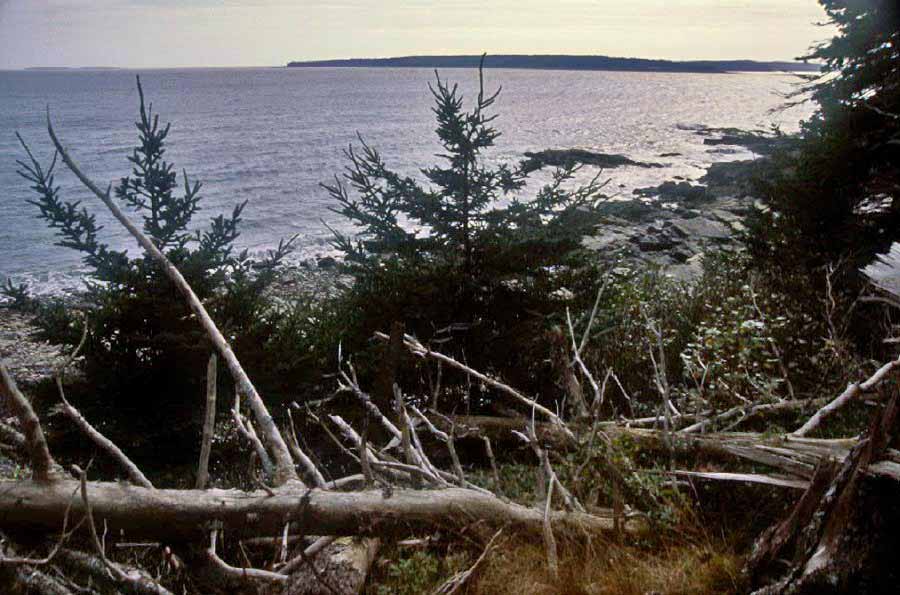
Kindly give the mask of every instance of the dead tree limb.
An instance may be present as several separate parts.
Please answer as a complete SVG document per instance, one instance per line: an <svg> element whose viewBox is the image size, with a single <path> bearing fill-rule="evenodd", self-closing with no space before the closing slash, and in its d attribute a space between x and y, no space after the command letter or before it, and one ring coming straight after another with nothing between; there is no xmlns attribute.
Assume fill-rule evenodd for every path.
<svg viewBox="0 0 900 595"><path fill-rule="evenodd" d="M27 398L22 394L2 360L0 360L0 387L5 395L12 410L19 420L25 440L25 445L32 467L34 479L40 482L48 482L62 475L62 471L51 456L40 422Z"/></svg>
<svg viewBox="0 0 900 595"><path fill-rule="evenodd" d="M89 579L93 583L110 592L125 592L137 595L173 595L170 591L161 586L147 573L137 568L127 566L117 563L111 563L125 580L111 576L105 563L96 556L80 551L64 547L59 553L56 561L61 568L77 576L82 576Z"/></svg>
<svg viewBox="0 0 900 595"><path fill-rule="evenodd" d="M78 410L67 401L63 388L61 379L57 375L56 382L61 402L63 411L72 421L87 437L115 460L125 471L130 481L135 484L147 488L153 488L152 484L141 471L120 448L92 426L81 414Z"/></svg>
<svg viewBox="0 0 900 595"><path fill-rule="evenodd" d="M232 418L235 424L237 430L250 444L266 476L274 477L275 467L269 456L268 452L255 431L252 422L248 419L244 418L240 410L240 397L239 386L235 385L235 401L232 410Z"/></svg>
<svg viewBox="0 0 900 595"><path fill-rule="evenodd" d="M234 537L255 537L281 534L285 523L291 522L294 530L319 535L365 535L406 534L417 529L431 530L436 526L456 527L478 521L498 528L504 526L540 535L543 522L543 511L503 501L496 497L469 489L451 488L428 490L392 489L389 494L379 490L340 492L306 488L295 483L276 488L271 496L263 491L250 492L217 489L197 490L148 489L119 483L87 482L86 489L94 518L107 524L112 535L122 532L130 539L204 542L208 537L208 523L219 521ZM78 482L72 479L49 482L24 481L0 481L0 524L10 530L58 530ZM552 519L554 531L601 534L612 529L612 518L576 512L553 512ZM72 515L85 515L84 502L72 503Z"/></svg>
<svg viewBox="0 0 900 595"><path fill-rule="evenodd" d="M466 365L454 359L439 352L433 351L423 345L411 335L404 335L404 344L410 352L417 356L430 358L457 369L513 398L529 408L535 410L553 422L558 424L564 432L571 434L563 421L557 414L511 387L499 381L473 369ZM379 332L375 336L384 341L389 341L390 336Z"/></svg>
<svg viewBox="0 0 900 595"><path fill-rule="evenodd" d="M205 489L209 477L208 468L215 423L217 391L217 354L212 354L208 362L206 378L207 382L204 422L201 445L201 450L196 481L196 489Z"/></svg>
<svg viewBox="0 0 900 595"><path fill-rule="evenodd" d="M874 415L868 430L839 466L821 466L810 487L785 520L769 529L756 543L747 568L754 585L760 594L801 593L882 593L894 591L900 579L900 570L896 563L896 553L900 545L900 504L900 482L893 478L871 475L873 466L890 455L900 435L900 393L895 392L889 402ZM788 560L786 569L782 560Z"/></svg>
<svg viewBox="0 0 900 595"><path fill-rule="evenodd" d="M254 568L238 568L230 565L217 555L217 540L218 530L212 530L210 537L210 545L206 552L207 558L210 563L222 576L231 581L260 581L270 583L278 583L283 584L287 582L288 577L282 574L267 571Z"/></svg>
<svg viewBox="0 0 900 595"><path fill-rule="evenodd" d="M433 595L452 595L460 590L476 572L482 563L492 551L498 538L504 530L500 529L493 536L489 541L482 552L473 564L467 570L457 573L449 579L436 590Z"/></svg>
<svg viewBox="0 0 900 595"><path fill-rule="evenodd" d="M793 432L794 436L803 437L819 427L824 420L861 395L872 391L883 383L896 367L900 366L900 357L883 365L878 371L865 381L851 383L843 393L818 411L801 427Z"/></svg>

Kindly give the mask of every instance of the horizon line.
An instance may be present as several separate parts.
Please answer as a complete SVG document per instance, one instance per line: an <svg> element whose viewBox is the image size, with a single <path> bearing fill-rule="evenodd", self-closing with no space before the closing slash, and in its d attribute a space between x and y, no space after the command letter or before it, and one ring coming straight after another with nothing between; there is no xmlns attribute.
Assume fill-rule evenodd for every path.
<svg viewBox="0 0 900 595"><path fill-rule="evenodd" d="M293 59L277 64L233 65L170 65L136 66L132 65L118 66L90 65L57 66L49 65L44 66L38 65L14 67L0 67L0 71L69 70L160 70L183 69L241 69L264 68L283 68L292 63L312 63L357 61L396 60L416 58L480 58L483 54L488 57L557 58L605 58L623 60L678 63L710 63L743 62L764 64L777 63L784 63L816 65L799 57L774 59L744 58L718 58L714 59L700 58L679 59L671 58L646 58L630 56L617 56L605 54L543 53L520 53L474 54L470 53L450 54L423 54L425 53L387 56L313 58Z"/></svg>

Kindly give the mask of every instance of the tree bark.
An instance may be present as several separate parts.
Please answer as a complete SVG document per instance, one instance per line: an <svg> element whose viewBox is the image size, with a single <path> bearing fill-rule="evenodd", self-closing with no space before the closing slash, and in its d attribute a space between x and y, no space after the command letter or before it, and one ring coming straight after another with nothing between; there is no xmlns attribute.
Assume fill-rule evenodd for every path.
<svg viewBox="0 0 900 595"><path fill-rule="evenodd" d="M117 483L88 482L87 494L97 523L106 523L109 534L152 540L204 542L211 523L220 523L230 535L253 537L279 534L289 521L293 530L318 535L359 535L380 536L445 527L459 527L478 521L496 528L504 526L536 534L542 531L542 514L539 510L504 501L494 496L468 489L452 488L429 490L394 489L389 491L336 492L309 488L295 482L267 493L216 489L198 490L149 489ZM9 531L59 530L68 505L73 523L85 515L84 502L71 497L80 484L72 479L50 482L20 481L0 482L0 526ZM554 512L551 517L554 529L562 533L597 534L612 530L612 518L580 513Z"/></svg>

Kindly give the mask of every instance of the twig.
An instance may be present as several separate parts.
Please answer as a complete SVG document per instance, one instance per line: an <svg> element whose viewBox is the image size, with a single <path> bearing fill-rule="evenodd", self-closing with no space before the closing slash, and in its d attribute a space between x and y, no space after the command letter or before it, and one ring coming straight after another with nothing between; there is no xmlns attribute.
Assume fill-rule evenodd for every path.
<svg viewBox="0 0 900 595"><path fill-rule="evenodd" d="M458 592L472 576L486 558L493 548L495 542L503 532L503 529L499 529L491 538L480 555L476 560L467 570L457 573L445 582L435 591L433 595L452 595Z"/></svg>
<svg viewBox="0 0 900 595"><path fill-rule="evenodd" d="M501 495L503 494L496 459L494 455L490 439L486 436L482 436L482 439L485 445L485 451L490 463L495 486L494 486L497 493Z"/></svg>
<svg viewBox="0 0 900 595"><path fill-rule="evenodd" d="M574 440L574 436L562 420L556 413L537 403L535 399L528 398L509 386L469 367L446 355L428 349L413 337L409 335L404 335L404 344L412 353L421 357L428 357L462 371L479 380L485 384L491 386L521 402L530 408L534 409L554 422L558 424L567 435ZM389 340L389 336L379 332L374 335L381 340Z"/></svg>
<svg viewBox="0 0 900 595"><path fill-rule="evenodd" d="M69 356L55 371L55 382L64 412L85 435L106 452L124 469L130 481L136 485L152 489L153 485L140 470L124 453L121 449L90 424L77 409L68 402L65 393L63 383L68 368L75 360L86 342L88 331L88 322L85 316L83 333L77 346Z"/></svg>
<svg viewBox="0 0 900 595"><path fill-rule="evenodd" d="M862 394L870 392L879 386L900 364L900 358L885 364L868 379L862 383L856 382L849 384L843 393L818 411L801 427L795 431L791 435L795 437L804 437L820 426L823 421Z"/></svg>
<svg viewBox="0 0 900 595"><path fill-rule="evenodd" d="M66 508L63 518L62 526L59 537L52 548L44 558L12 557L7 557L0 549L0 565L18 565L39 566L44 565L52 561L65 542L74 532L78 530L84 521L84 518L76 524L71 531L67 531L69 517L74 498L78 492L77 488L72 494L72 498Z"/></svg>
<svg viewBox="0 0 900 595"><path fill-rule="evenodd" d="M465 487L467 483L463 469L455 448L454 441L454 432L455 426L451 420L450 434L448 434L436 428L426 416L419 410L415 406L411 406L413 413L424 422L429 431L442 441L446 445L451 458L452 464L457 477L457 481L460 486Z"/></svg>
<svg viewBox="0 0 900 595"><path fill-rule="evenodd" d="M208 560L213 564L215 568L225 576L232 579L245 581L249 579L273 583L286 584L289 578L285 575L255 568L237 568L226 563L216 552L217 530L211 530L210 546L206 551Z"/></svg>
<svg viewBox="0 0 900 595"><path fill-rule="evenodd" d="M274 474L274 466L262 442L256 433L250 420L245 420L240 412L240 387L235 384L235 400L232 412L232 417L239 433L250 442L263 469L265 474L271 478Z"/></svg>
<svg viewBox="0 0 900 595"><path fill-rule="evenodd" d="M317 487L324 488L327 484L322 474L318 468L309 457L302 449L299 443L291 411L287 410L288 415L290 430L288 437L288 445L295 459L299 461L312 479Z"/></svg>
<svg viewBox="0 0 900 595"><path fill-rule="evenodd" d="M559 581L559 572L557 547L551 524L550 517L553 489L556 482L551 477L547 477L547 495L544 508L543 525L543 533L546 555L549 569L552 577L555 581Z"/></svg>
<svg viewBox="0 0 900 595"><path fill-rule="evenodd" d="M581 357L581 349L576 343L575 333L569 309L567 307L566 312L566 317L570 337L573 356L573 363L577 365L580 370L591 386L594 396L592 409L596 407L602 400L602 394L599 386L593 375L589 370ZM586 404L582 402L579 406L587 413L587 408ZM593 321L593 316L589 322L588 331Z"/></svg>
<svg viewBox="0 0 900 595"><path fill-rule="evenodd" d="M321 551L334 542L338 538L335 536L325 536L319 538L303 550L303 556L298 556L287 562L283 567L279 569L279 574L289 575L299 568L305 562L304 557L307 559L312 559Z"/></svg>
<svg viewBox="0 0 900 595"><path fill-rule="evenodd" d="M536 432L534 413L529 421L531 422L525 425L526 434L516 431L513 432L531 446L540 464L544 477L549 481L555 484L568 508L579 512L586 511L579 501L563 486L553 468L546 451L541 447Z"/></svg>
<svg viewBox="0 0 900 595"><path fill-rule="evenodd" d="M152 484L141 471L119 447L92 426L81 414L78 410L67 401L61 379L58 375L56 383L64 412L82 432L98 446L110 455L125 471L131 483L147 488L154 488Z"/></svg>

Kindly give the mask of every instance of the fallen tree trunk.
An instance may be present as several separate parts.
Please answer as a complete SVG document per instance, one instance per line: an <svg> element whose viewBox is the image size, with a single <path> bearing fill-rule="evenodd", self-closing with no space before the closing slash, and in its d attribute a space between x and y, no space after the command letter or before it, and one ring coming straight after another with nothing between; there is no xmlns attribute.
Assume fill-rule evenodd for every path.
<svg viewBox="0 0 900 595"><path fill-rule="evenodd" d="M506 502L492 495L464 488L421 490L395 488L388 492L377 491L339 492L307 488L294 482L270 491L148 489L119 483L88 482L86 494L98 523L105 523L110 534L166 541L196 541L206 539L211 523L220 523L230 535L254 537L280 534L287 522L296 531L319 535L360 535L381 536L442 527L460 527L475 522L537 534L542 531L543 516L540 510ZM41 528L53 531L61 527L67 507L71 506L70 516L76 522L85 514L84 501L72 497L80 484L72 479L52 482L12 481L0 482L0 525L11 532ZM550 518L556 532L578 534L596 534L613 530L613 518L572 512L553 512Z"/></svg>
<svg viewBox="0 0 900 595"><path fill-rule="evenodd" d="M436 427L447 433L453 430L456 437L462 439L469 437L488 437L492 443L497 444L513 443L528 449L528 446L512 432L523 432L530 424L530 420L524 417L470 416L455 415L447 416L435 415L428 417ZM551 422L536 422L534 426L537 437L540 443L555 450L569 450L577 445L571 434L562 430L559 425ZM582 429L576 424L570 424L570 428L577 432Z"/></svg>

